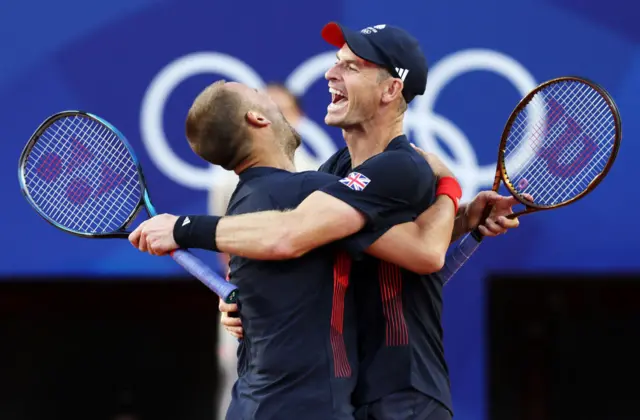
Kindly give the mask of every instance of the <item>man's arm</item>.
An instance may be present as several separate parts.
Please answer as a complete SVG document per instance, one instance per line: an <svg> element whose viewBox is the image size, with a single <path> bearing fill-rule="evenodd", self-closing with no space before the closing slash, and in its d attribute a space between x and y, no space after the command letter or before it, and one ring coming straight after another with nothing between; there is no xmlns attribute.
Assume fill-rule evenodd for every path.
<svg viewBox="0 0 640 420"><path fill-rule="evenodd" d="M458 188L454 197L446 197L438 196L436 202L419 216L414 223L404 223L393 227L377 238L373 237L374 243L365 251L379 258L393 263L417 273L424 274L436 272L443 267L448 247L461 236L477 226L483 236L494 236L505 233L507 229L518 227L518 220L510 220L506 216L512 213L512 206L518 202L512 197L504 197L492 191L480 192L471 203L461 205L456 213L453 199L460 199L461 192ZM428 162L437 178L452 177L452 173L437 156L415 148ZM485 220L481 220L486 207L492 207L492 212Z"/></svg>
<svg viewBox="0 0 640 420"><path fill-rule="evenodd" d="M129 236L130 242L144 252L148 251L155 255L163 255L179 247L212 249L254 259L270 260L294 258L302 255L315 248L358 232L367 222L371 229L409 220L405 214L414 207L419 186L422 174L413 160L405 153L386 152L371 159L348 177L336 180L308 196L296 209L284 212L271 211L224 217L218 220L205 220L201 217L176 224L178 217L167 215L160 215L144 222ZM175 226L175 230L168 232L169 226Z"/></svg>
<svg viewBox="0 0 640 420"><path fill-rule="evenodd" d="M365 224L366 220L364 215L346 203L320 191L316 191L304 200L296 209L284 212L276 211L268 211L221 218L216 229L215 239L217 248L223 252L254 259L275 260L295 258L303 255L311 250L359 231Z"/></svg>
<svg viewBox="0 0 640 420"><path fill-rule="evenodd" d="M417 199L427 188L420 186L426 172L425 167L419 167L410 155L404 152L386 152L372 158L348 176L328 184L310 195L295 209L285 213L273 212L238 216L234 218L223 218L217 228L216 243L219 250L256 259L285 259L299 257L313 249L357 232L367 224L372 230L410 220L406 214L414 208Z"/></svg>
<svg viewBox="0 0 640 420"><path fill-rule="evenodd" d="M256 259L286 259L298 257L318 247L350 235L362 229L366 221L363 215L345 203L321 192L314 193L296 209L288 212L271 211L238 216L226 217L220 221L216 234L216 244L221 251ZM454 203L449 197L439 196L435 202L413 222L398 224L385 233L366 250L367 253L415 272L423 274L435 272L442 267L450 240L454 217Z"/></svg>
<svg viewBox="0 0 640 420"><path fill-rule="evenodd" d="M461 236L471 231L470 226L477 226L484 237L493 237L519 226L519 219L508 219L508 215L513 213L512 206L519 203L514 197L502 196L492 191L483 191L472 202L462 205L454 217L454 207L452 201L447 197L439 196L435 203L424 212L413 222L400 224L392 227L368 248L365 252L386 261L391 262L411 271L421 274L427 274L439 271L444 263L448 247ZM492 206L492 211L487 219L480 224L481 216L486 206Z"/></svg>
<svg viewBox="0 0 640 420"><path fill-rule="evenodd" d="M413 222L405 223L394 226L385 233L366 250L367 253L385 261L391 262L418 274L428 274L439 271L444 264L446 254L449 244L454 222L454 203L449 197L439 196L434 203Z"/></svg>
<svg viewBox="0 0 640 420"><path fill-rule="evenodd" d="M385 261L391 262L411 271L421 274L427 274L439 271L443 266L452 233L457 204L462 194L460 187L452 173L437 156L415 149L423 155L431 170L422 173L427 177L420 180L426 185L434 185L437 178L436 199L415 221L407 223L397 224L397 222L406 222L413 219L398 220L395 224L392 220L384 226L371 234L360 235L360 240L351 241L351 253L364 249L365 252Z"/></svg>
<svg viewBox="0 0 640 420"><path fill-rule="evenodd" d="M190 216L187 224L185 215L180 223L180 217L168 214L157 215L141 223L129 236L129 241L142 252L148 252L153 255L165 255L180 247L208 249L259 260L279 260L295 258L303 255L313 249L357 232L365 225L366 218L363 214L344 202L320 191L315 191L295 209L287 211L266 211L225 217L205 216Z"/></svg>

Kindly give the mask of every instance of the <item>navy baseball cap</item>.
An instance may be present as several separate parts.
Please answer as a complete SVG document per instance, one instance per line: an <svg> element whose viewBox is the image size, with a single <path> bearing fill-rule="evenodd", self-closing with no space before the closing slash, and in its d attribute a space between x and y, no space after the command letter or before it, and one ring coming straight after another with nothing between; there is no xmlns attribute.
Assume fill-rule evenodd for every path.
<svg viewBox="0 0 640 420"><path fill-rule="evenodd" d="M346 43L353 53L359 57L387 69L394 76L404 81L403 96L408 104L416 95L422 95L426 88L428 69L427 61L416 39L403 29L389 25L380 25L370 26L358 31L351 30L336 22L329 22L322 30L321 34L324 40L335 47L340 48Z"/></svg>

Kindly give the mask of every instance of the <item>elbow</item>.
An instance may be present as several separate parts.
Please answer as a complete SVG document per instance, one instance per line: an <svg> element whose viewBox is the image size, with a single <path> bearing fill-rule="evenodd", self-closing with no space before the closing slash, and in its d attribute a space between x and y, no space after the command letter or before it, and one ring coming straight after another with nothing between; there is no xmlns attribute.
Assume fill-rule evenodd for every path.
<svg viewBox="0 0 640 420"><path fill-rule="evenodd" d="M412 270L418 274L425 275L435 273L440 271L444 266L445 262L446 252L434 251L430 251L423 253L420 258L416 260L417 263L415 268L416 269Z"/></svg>

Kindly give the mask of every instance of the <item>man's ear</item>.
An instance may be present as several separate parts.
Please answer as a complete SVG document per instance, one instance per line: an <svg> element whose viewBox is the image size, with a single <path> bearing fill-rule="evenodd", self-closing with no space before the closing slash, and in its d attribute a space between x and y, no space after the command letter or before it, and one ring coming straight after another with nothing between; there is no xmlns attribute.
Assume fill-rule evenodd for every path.
<svg viewBox="0 0 640 420"><path fill-rule="evenodd" d="M388 104L393 102L402 96L403 84L401 80L396 78L392 78L387 82L381 99L384 104Z"/></svg>
<svg viewBox="0 0 640 420"><path fill-rule="evenodd" d="M247 121L250 125L258 128L265 127L271 124L271 121L263 114L259 112L255 111L248 111L245 117Z"/></svg>

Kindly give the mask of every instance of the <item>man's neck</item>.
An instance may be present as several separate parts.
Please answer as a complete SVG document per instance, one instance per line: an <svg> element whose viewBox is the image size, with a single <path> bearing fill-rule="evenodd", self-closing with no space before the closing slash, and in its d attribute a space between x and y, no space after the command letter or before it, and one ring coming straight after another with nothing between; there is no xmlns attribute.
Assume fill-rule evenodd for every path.
<svg viewBox="0 0 640 420"><path fill-rule="evenodd" d="M402 118L392 124L385 127L386 128L377 127L371 124L364 124L348 128L343 130L343 136L347 145L351 158L353 168L358 166L368 159L380 153L382 153L393 139L403 134L403 129Z"/></svg>
<svg viewBox="0 0 640 420"><path fill-rule="evenodd" d="M284 170L291 172L295 172L296 170L295 166L292 160L283 153L279 152L267 153L258 151L249 158L245 160L234 168L234 173L239 174L245 170L254 167L267 167Z"/></svg>

